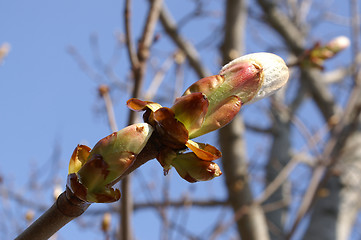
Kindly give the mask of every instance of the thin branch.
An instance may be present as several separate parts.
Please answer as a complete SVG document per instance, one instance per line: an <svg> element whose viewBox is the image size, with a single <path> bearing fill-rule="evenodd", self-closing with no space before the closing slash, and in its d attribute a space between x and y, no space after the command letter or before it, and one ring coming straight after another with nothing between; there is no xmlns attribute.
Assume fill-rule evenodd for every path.
<svg viewBox="0 0 361 240"><path fill-rule="evenodd" d="M45 240L49 238L60 229L68 223L85 212L91 203L83 201L73 194L70 189L67 188L57 199L55 203L42 215L16 238L16 240ZM148 161L156 157L157 152L158 154L157 146L151 138L143 149L138 155L134 163L120 178L120 180Z"/></svg>
<svg viewBox="0 0 361 240"><path fill-rule="evenodd" d="M171 57L170 55L164 62L160 68L156 73L149 87L148 88L144 98L149 101L153 99L156 93L164 79L164 77L166 73L172 65L174 63L173 56L174 55L173 53Z"/></svg>
<svg viewBox="0 0 361 240"><path fill-rule="evenodd" d="M125 29L126 35L125 33L126 39L126 44L127 46L129 59L131 63L131 66L134 68L138 67L139 63L138 56L137 58L135 47L133 43L133 40L131 28L131 23L130 19L131 15L131 0L127 0L125 1L124 16Z"/></svg>
<svg viewBox="0 0 361 240"><path fill-rule="evenodd" d="M278 32L287 44L292 51L294 55L299 56L303 54L305 50L306 35L304 32L300 31L298 26L288 17L279 9L273 1L263 0L258 0L259 5L261 6L263 10L268 23ZM326 122L332 117L339 114L339 110L337 107L332 95L329 91L325 86L325 83L319 80L323 78L320 70L316 69L303 69L301 75L303 82L309 89L314 100L321 111Z"/></svg>
<svg viewBox="0 0 361 240"><path fill-rule="evenodd" d="M253 132L261 134L271 134L275 131L270 127L263 127L251 124L252 123L245 122L245 126L247 130L253 131Z"/></svg>
<svg viewBox="0 0 361 240"><path fill-rule="evenodd" d="M78 199L75 195L74 196L69 189L60 195L55 203L41 216L22 233L15 240L45 240L50 238L53 234L59 230L69 222L84 213L91 204Z"/></svg>
<svg viewBox="0 0 361 240"><path fill-rule="evenodd" d="M153 40L154 32L162 4L162 0L155 0L151 1L150 6L144 27L142 36L139 45L137 56L135 56L134 48L131 42L130 27L130 9L131 1L127 0L125 5L127 35L126 40L129 50L129 56L131 61L134 79L133 91L132 92L132 97L135 98L139 97L142 87L147 64L146 64L149 57L149 50ZM131 239L131 227L132 203L130 183L130 177L128 175L122 179L121 186L122 192L124 197L121 198L121 215L122 239ZM130 111L128 121L128 125L134 124L136 116L134 111Z"/></svg>
<svg viewBox="0 0 361 240"><path fill-rule="evenodd" d="M266 188L262 193L260 197L255 201L257 204L261 204L265 201L282 185L287 179L289 175L299 162L299 158L295 157L291 159L283 169L279 172L277 176Z"/></svg>
<svg viewBox="0 0 361 240"><path fill-rule="evenodd" d="M338 161L342 153L343 148L345 145L348 138L356 129L359 123L359 119L361 112L361 76L360 71L356 72L354 81L355 85L351 93L345 110L340 121L335 127L331 138L325 147L323 155L319 162L319 163L315 170L306 193L303 200L297 215L296 220L291 229L288 235L288 240L292 236L301 220L310 209L317 199L317 193L326 182L331 175L330 170Z"/></svg>
<svg viewBox="0 0 361 240"><path fill-rule="evenodd" d="M81 70L87 75L89 76L89 78L97 82L97 83L101 83L105 81L104 80L103 77L92 69L87 63L84 59L73 46L69 46L67 49L68 53L70 54L78 65Z"/></svg>
<svg viewBox="0 0 361 240"><path fill-rule="evenodd" d="M200 78L211 75L209 70L205 68L205 67L201 62L199 55L195 47L188 41L182 37L179 33L176 23L164 4L163 5L163 6L160 13L160 20L162 24L164 29L169 36L175 43L184 53L187 57L189 63L196 72Z"/></svg>
<svg viewBox="0 0 361 240"><path fill-rule="evenodd" d="M108 86L105 85L101 85L99 88L99 92L104 101L108 118L109 125L111 132L114 132L118 130L118 129L115 118L113 106L111 98L109 93L109 89Z"/></svg>

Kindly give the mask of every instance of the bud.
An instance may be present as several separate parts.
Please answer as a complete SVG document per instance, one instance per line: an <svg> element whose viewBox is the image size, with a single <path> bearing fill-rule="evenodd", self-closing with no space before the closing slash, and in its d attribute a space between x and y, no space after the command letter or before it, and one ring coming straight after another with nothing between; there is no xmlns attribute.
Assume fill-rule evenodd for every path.
<svg viewBox="0 0 361 240"><path fill-rule="evenodd" d="M349 47L350 45L350 39L345 36L338 36L330 41L325 47L331 51L335 54Z"/></svg>
<svg viewBox="0 0 361 240"><path fill-rule="evenodd" d="M230 122L239 111L243 104L259 100L272 94L287 83L289 73L285 63L279 56L269 53L255 53L238 58L223 67L219 74L201 79L189 87L181 97L177 98L170 109L153 102L139 100L134 98L127 101L127 106L131 109L137 111L145 111L143 119L155 129L157 136L157 140L160 144L157 160L163 167L165 175L173 165L181 177L190 182L205 181L221 175L218 165L210 161L221 158L221 152L212 145L194 142L191 139L223 127ZM193 152L183 153L187 146Z"/></svg>
<svg viewBox="0 0 361 240"><path fill-rule="evenodd" d="M27 211L25 215L25 220L29 223L33 221L35 214L35 212L31 209Z"/></svg>
<svg viewBox="0 0 361 240"><path fill-rule="evenodd" d="M199 129L203 123L205 117L207 113L209 103L207 97L202 92L196 92L191 94L180 97L176 99L171 109L172 109L175 115L175 118L184 124L190 135L195 131Z"/></svg>
<svg viewBox="0 0 361 240"><path fill-rule="evenodd" d="M100 96L103 96L109 94L109 87L107 85L103 84L98 87L98 92Z"/></svg>
<svg viewBox="0 0 361 240"><path fill-rule="evenodd" d="M333 39L325 45L321 45L321 43L317 42L311 49L307 50L301 58L301 66L305 68L306 67L314 67L318 68L322 70L324 67L324 61L333 57L338 53L343 50L349 47L350 43L350 41L347 37L343 36L339 36Z"/></svg>
<svg viewBox="0 0 361 240"><path fill-rule="evenodd" d="M110 202L118 200L120 196L120 191L110 188L118 179L133 163L138 153L143 149L152 133L154 129L148 124L142 123L129 126L102 139L96 144L92 150L86 146L80 145L75 149L70 161L69 167L68 186L76 196L85 201L94 202Z"/></svg>
<svg viewBox="0 0 361 240"><path fill-rule="evenodd" d="M163 107L155 111L153 115L155 123L155 128L159 136L159 141L164 145L171 148L180 150L185 148L185 144L188 139L188 132L185 126L179 121L175 118L175 114L170 108Z"/></svg>
<svg viewBox="0 0 361 240"><path fill-rule="evenodd" d="M3 43L0 47L0 64L1 64L3 59L7 56L10 51L10 47L11 48L9 43Z"/></svg>
<svg viewBox="0 0 361 240"><path fill-rule="evenodd" d="M210 180L221 175L222 173L219 167L216 163L209 161L204 161L200 159L193 153L186 153L178 155L173 161L172 164L180 176L189 182L206 181Z"/></svg>
<svg viewBox="0 0 361 240"><path fill-rule="evenodd" d="M288 68L283 59L275 54L262 52L260 53L256 53L245 55L241 57L234 60L226 65L221 69L220 74L227 74L227 72L230 68L230 66L239 64L244 61L249 61L253 64L255 69L253 70L254 74L257 74L256 69L260 71L258 74L261 80L257 81L254 81L250 83L243 83L246 85L254 84L258 83L260 88L252 87L243 88L239 89L239 93L234 94L242 98L243 95L254 95L247 101L242 101L242 104L251 103L260 100L273 94L277 91L287 83L289 77L289 73ZM247 93L248 89L258 89L252 94Z"/></svg>
<svg viewBox="0 0 361 240"><path fill-rule="evenodd" d="M111 224L111 213L107 212L105 213L104 213L101 225L101 230L106 233L107 232L111 231L110 230Z"/></svg>
<svg viewBox="0 0 361 240"><path fill-rule="evenodd" d="M288 69L284 61L277 55L270 53L255 53L243 56L232 61L222 68L219 75L203 78L192 85L185 91L184 95L191 94L197 92L201 92L206 95L209 102L208 110L201 128L189 134L189 138L194 138L222 127L229 123L239 111L242 104L251 103L266 97L274 93L287 83L289 75Z"/></svg>
<svg viewBox="0 0 361 240"><path fill-rule="evenodd" d="M173 161L177 156L177 152L173 150L170 148L164 148L160 150L158 155L157 158L158 162L160 163L163 168L164 175L166 176L171 168L171 165Z"/></svg>

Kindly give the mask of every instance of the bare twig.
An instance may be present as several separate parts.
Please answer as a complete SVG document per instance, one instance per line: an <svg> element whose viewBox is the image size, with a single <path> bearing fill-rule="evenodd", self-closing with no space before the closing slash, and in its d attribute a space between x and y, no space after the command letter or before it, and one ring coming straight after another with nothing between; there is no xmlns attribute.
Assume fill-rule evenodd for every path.
<svg viewBox="0 0 361 240"><path fill-rule="evenodd" d="M131 0L127 0L125 1L124 16L125 29L126 33L125 35L126 37L126 44L127 46L129 59L133 68L136 67L138 67L139 63L139 61L137 57L135 47L133 43L133 37L131 29L131 4Z"/></svg>
<svg viewBox="0 0 361 240"><path fill-rule="evenodd" d="M69 46L67 49L68 53L71 55L78 65L82 71L92 79L98 83L100 83L104 82L104 81L103 77L92 69L78 52L73 46Z"/></svg>
<svg viewBox="0 0 361 240"><path fill-rule="evenodd" d="M135 55L135 49L132 43L130 28L130 18L131 10L130 12L131 1L127 0L125 3L125 11L126 35L126 40L128 47L129 56L132 66L134 81L132 97L136 98L140 96L141 91L147 64L146 64L149 57L149 50L153 40L155 26L158 20L162 4L162 0L157 0L151 1L150 6L144 27L143 34L139 43L137 55ZM131 226L132 202L129 176L127 176L122 179L121 186L122 192L124 197L121 198L121 219L122 239L132 239L131 232ZM128 125L135 123L135 112L131 111L128 120Z"/></svg>
<svg viewBox="0 0 361 240"><path fill-rule="evenodd" d="M144 98L149 101L153 99L156 93L164 79L165 74L167 71L172 65L174 63L173 56L169 56L164 62L160 68L156 73L146 93Z"/></svg>
<svg viewBox="0 0 361 240"><path fill-rule="evenodd" d="M105 103L105 105L107 113L109 125L111 132L114 132L118 130L118 129L115 118L113 106L111 98L109 93L109 89L108 86L104 85L101 85L99 88L99 92Z"/></svg>
<svg viewBox="0 0 361 240"><path fill-rule="evenodd" d="M278 188L285 182L289 175L296 166L299 161L300 160L296 157L294 157L294 158L290 160L284 168L280 171L275 179L268 185L259 198L255 201L257 204L261 204L270 196L275 192L277 188Z"/></svg>
<svg viewBox="0 0 361 240"><path fill-rule="evenodd" d="M184 53L187 57L189 63L196 72L200 78L202 78L209 75L210 71L203 66L200 60L199 54L198 53L195 47L188 41L181 36L178 31L177 25L164 4L163 5L163 6L160 13L160 20L163 26L163 27L169 36L175 43Z"/></svg>
<svg viewBox="0 0 361 240"><path fill-rule="evenodd" d="M67 191L63 192L58 198L56 202L41 216L22 233L15 240L44 240L48 239L56 232L72 220L77 217L84 213L91 204L78 199L68 188Z"/></svg>
<svg viewBox="0 0 361 240"><path fill-rule="evenodd" d="M296 220L288 236L289 239L297 228L298 224L314 203L317 197L317 193L326 182L330 176L330 169L337 163L348 138L354 132L358 125L361 111L361 73L359 69L354 73L354 86L347 103L346 108L342 115L343 116L335 127L331 138L325 147L323 155L319 162L319 164L316 168L313 175L308 189L305 195L297 216ZM355 52L354 59L355 62L359 51L358 46L352 46L355 48L353 52ZM356 33L359 33L359 21L352 23L358 26L353 28ZM353 8L357 7L357 1L351 1L354 5ZM357 34L356 41L357 43L360 35ZM357 10L354 17L358 16Z"/></svg>
<svg viewBox="0 0 361 240"><path fill-rule="evenodd" d="M15 239L20 240L45 240L49 238L56 232L72 220L81 215L85 212L91 203L85 202L77 197L68 189L60 195L52 207L51 207L22 233ZM142 151L137 157L134 164L123 174L121 178L123 178L132 172L146 162L154 158L158 152L156 145L151 138L146 145Z"/></svg>

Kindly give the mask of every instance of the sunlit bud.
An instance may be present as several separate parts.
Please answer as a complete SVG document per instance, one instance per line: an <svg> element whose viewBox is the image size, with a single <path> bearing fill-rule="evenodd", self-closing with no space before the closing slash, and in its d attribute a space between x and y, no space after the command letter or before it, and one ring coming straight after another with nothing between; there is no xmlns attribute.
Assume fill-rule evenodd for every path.
<svg viewBox="0 0 361 240"><path fill-rule="evenodd" d="M184 125L179 121L175 117L174 113L170 108L163 107L154 112L155 128L159 136L159 141L163 144L173 149L185 149L185 144L188 139L188 132Z"/></svg>
<svg viewBox="0 0 361 240"><path fill-rule="evenodd" d="M221 175L222 173L219 167L216 163L209 161L204 161L200 159L193 153L186 153L178 155L173 161L172 164L180 176L189 182L206 181L210 180Z"/></svg>
<svg viewBox="0 0 361 240"><path fill-rule="evenodd" d="M189 135L198 130L202 125L205 117L207 113L209 103L208 102L206 95L200 92L197 92L190 94L177 98L174 103L171 109L173 110L176 119L183 123L188 131Z"/></svg>
<svg viewBox="0 0 361 240"><path fill-rule="evenodd" d="M34 218L35 214L36 213L32 210L28 210L25 215L25 220L28 222L32 222Z"/></svg>
<svg viewBox="0 0 361 240"><path fill-rule="evenodd" d="M58 184L56 185L55 186L53 192L53 197L55 201L63 191L63 188Z"/></svg>
<svg viewBox="0 0 361 240"><path fill-rule="evenodd" d="M109 93L109 87L107 85L103 84L98 87L98 91L100 96L103 96Z"/></svg>
<svg viewBox="0 0 361 240"><path fill-rule="evenodd" d="M256 53L243 56L232 61L224 66L218 75L203 78L192 85L185 91L184 95L192 94L197 92L201 92L206 95L209 103L208 110L201 128L190 133L188 137L193 138L204 134L222 127L229 123L240 110L241 105L259 100L268 96L274 93L287 83L289 75L288 69L283 59L276 55L271 53Z"/></svg>
<svg viewBox="0 0 361 240"><path fill-rule="evenodd" d="M137 111L145 111L143 119L155 129L157 142L161 144L157 159L163 167L165 175L173 165L181 177L190 182L205 181L221 175L218 165L210 161L221 158L221 152L212 145L194 142L191 139L223 127L231 121L239 111L243 104L259 100L272 94L286 84L289 74L286 64L279 56L269 53L256 53L243 56L232 61L221 69L220 74L201 79L189 87L181 97L177 98L171 108L163 107L156 103L133 98L127 101L127 106L131 109ZM183 153L186 148L191 149L191 153Z"/></svg>
<svg viewBox="0 0 361 240"><path fill-rule="evenodd" d="M350 46L350 41L347 37L343 36L340 36L333 39L325 45L321 45L321 43L317 42L311 49L307 50L304 54L300 59L301 66L305 68L314 67L318 68L322 70L324 68L324 64L325 60L329 59L335 56L336 54Z"/></svg>
<svg viewBox="0 0 361 240"><path fill-rule="evenodd" d="M236 95L241 98L243 104L257 101L273 94L287 83L289 75L288 67L287 66L282 58L274 54L262 52L260 53L256 53L245 55L232 61L223 67L220 72L220 75L224 75L227 81L234 81L234 79L238 79L239 83ZM241 65L249 61L253 66L249 66L248 72L243 74L246 76L246 81L243 80L244 78L238 76L243 73L241 72L237 74L233 71L238 69L237 65ZM260 86L255 87L257 83ZM257 77L261 78L258 81Z"/></svg>
<svg viewBox="0 0 361 240"><path fill-rule="evenodd" d="M104 213L101 225L101 229L103 232L107 232L110 231L111 225L111 213L107 212L105 213Z"/></svg>
<svg viewBox="0 0 361 240"><path fill-rule="evenodd" d="M330 50L335 54L349 47L350 45L350 39L345 36L338 36L330 41L326 46L329 50Z"/></svg>
<svg viewBox="0 0 361 240"><path fill-rule="evenodd" d="M9 43L3 43L0 47L0 65L2 61L6 56L7 56L10 50L10 48L11 48Z"/></svg>
<svg viewBox="0 0 361 240"><path fill-rule="evenodd" d="M119 191L111 188L113 184L133 163L138 153L143 149L152 133L153 129L148 123L140 123L129 126L102 139L97 143L91 151L88 147L81 145L76 148L71 158L69 166L68 187L81 199L91 202L109 202L118 200L120 196Z"/></svg>
<svg viewBox="0 0 361 240"><path fill-rule="evenodd" d="M167 175L170 169L171 169L171 165L174 159L176 158L177 154L176 152L169 148L164 148L162 149L161 149L157 157L158 162L160 163L163 168L164 174L165 175Z"/></svg>

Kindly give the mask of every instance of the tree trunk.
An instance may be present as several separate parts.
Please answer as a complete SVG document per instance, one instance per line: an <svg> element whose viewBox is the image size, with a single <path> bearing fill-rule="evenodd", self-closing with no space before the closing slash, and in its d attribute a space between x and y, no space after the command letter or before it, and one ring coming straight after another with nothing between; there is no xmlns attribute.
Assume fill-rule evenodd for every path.
<svg viewBox="0 0 361 240"><path fill-rule="evenodd" d="M324 188L320 192L312 214L309 226L304 239L315 240L330 240L334 239L339 240L345 240L349 239L354 224L361 206L359 199L361 198L361 186L360 188L361 177L360 173L361 167L361 150L359 146L361 145L361 131L360 129L348 138L345 148L338 164L335 168L333 176L329 180Z"/></svg>
<svg viewBox="0 0 361 240"><path fill-rule="evenodd" d="M289 162L290 158L290 153L291 149L290 142L290 119L289 114L284 111L283 112L273 109L272 110L274 118L273 128L274 134L273 142L271 146L269 156L268 163L266 167L266 181L267 185L271 183L278 175L284 166ZM272 228L270 228L270 233L271 239L275 240L279 240L284 239L284 226L286 215L287 208L285 207L280 207L270 212L266 213L267 220L272 224ZM286 188L288 187L287 183L283 183L266 201L265 203L279 203L283 201L285 202L287 197L286 197L289 193Z"/></svg>
<svg viewBox="0 0 361 240"><path fill-rule="evenodd" d="M238 230L240 235L243 240L252 240L254 239L265 240L269 239L266 222L263 211L261 207L253 204L253 196L248 181L248 174L244 138L244 123L239 115L229 125L219 130L219 138L223 156L222 161L229 198L236 217ZM240 56L243 51L244 45L244 32L247 15L247 0L226 0L225 29L224 41L222 47L223 62L224 64Z"/></svg>
<svg viewBox="0 0 361 240"><path fill-rule="evenodd" d="M245 144L243 136L244 134L244 126L241 117L238 116L228 125L220 130L220 134L219 135L223 157L222 158L223 170L225 174L226 184L230 201L235 214L238 230L242 239L247 240L259 239L260 240L269 240L266 222L262 208L258 205L253 205L253 197L248 180L248 165L246 159Z"/></svg>
<svg viewBox="0 0 361 240"><path fill-rule="evenodd" d="M303 239L312 240L334 240L336 236L336 221L338 213L338 207L340 200L339 198L340 184L339 178L336 176L332 176L329 180L326 185L319 194L318 199L314 205L309 225Z"/></svg>
<svg viewBox="0 0 361 240"><path fill-rule="evenodd" d="M339 187L341 188L339 197L340 199L338 210L339 211L338 216L336 227L336 232L337 240L349 239L352 229L361 207L360 198L361 200L361 189L360 185L361 181L361 147L361 125L359 122L359 130L351 136L349 138L347 142L344 150L344 154L341 158L340 165L340 182Z"/></svg>

